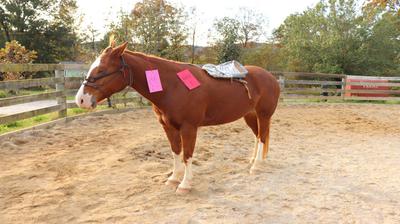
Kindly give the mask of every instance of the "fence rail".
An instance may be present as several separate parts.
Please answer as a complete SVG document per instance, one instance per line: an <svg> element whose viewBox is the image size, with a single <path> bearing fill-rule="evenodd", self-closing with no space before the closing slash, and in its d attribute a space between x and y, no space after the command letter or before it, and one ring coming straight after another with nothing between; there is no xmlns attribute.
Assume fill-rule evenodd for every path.
<svg viewBox="0 0 400 224"><path fill-rule="evenodd" d="M271 72L278 78L281 89L281 100L289 99L292 100L317 99L324 100L334 100L347 101L351 100L364 101L374 101L378 100L383 101L400 101L400 77L384 77L362 76L349 76L342 74L305 73L299 72Z"/></svg>
<svg viewBox="0 0 400 224"><path fill-rule="evenodd" d="M58 112L60 118L67 116L67 109L76 107L75 103L67 101L67 97L75 95L77 88L82 81L82 77L66 77L66 70L80 70L85 71L89 69L89 65L83 64L0 64L0 72L32 72L47 71L54 72L54 77L24 80L10 81L0 81L0 90L5 91L17 91L21 89L40 86L51 86L56 88L53 91L42 93L4 98L0 98L0 124L4 124L52 112ZM370 101L379 100L383 100L400 101L400 77L380 77L358 76L348 76L344 74L331 74L317 73L295 72L284 72L274 71L273 74L278 78L282 93L281 96L282 100L288 99L293 100L315 99L326 100L366 100ZM5 107L20 104L44 100L52 99L58 102L54 105L29 111L6 115L2 115L1 111L1 107ZM144 100L137 93L132 97L113 97L113 104L125 104Z"/></svg>
<svg viewBox="0 0 400 224"><path fill-rule="evenodd" d="M1 64L0 67L0 72L33 72L46 71L67 70L88 70L90 66L86 64Z"/></svg>
<svg viewBox="0 0 400 224"><path fill-rule="evenodd" d="M66 108L61 105L54 105L56 106L51 106L34 110L22 112L10 115L2 116L0 118L0 124L4 124L12 122L19 120L30 118L36 116L45 114L53 112L60 111L65 109Z"/></svg>
<svg viewBox="0 0 400 224"><path fill-rule="evenodd" d="M334 81L322 81L304 80L289 80L285 81L285 84L289 84L306 85L342 85L342 82Z"/></svg>
<svg viewBox="0 0 400 224"><path fill-rule="evenodd" d="M47 85L51 85L64 82L65 81L61 78L57 78L54 77L50 78L46 78L32 79L24 80L8 81L4 81L0 82L0 89L11 90L16 90L24 88L34 87Z"/></svg>
<svg viewBox="0 0 400 224"><path fill-rule="evenodd" d="M349 85L362 86L372 86L377 87L381 86L388 87L400 87L400 83L382 83L374 82L376 83L370 82L348 82L345 84Z"/></svg>
<svg viewBox="0 0 400 224"><path fill-rule="evenodd" d="M54 72L54 77L22 80L10 81L0 81L0 91L18 91L27 88L45 86L51 86L53 90L49 92L3 98L0 98L0 124L5 124L37 116L54 112L58 112L58 117L63 118L67 116L67 108L75 108L78 106L73 102L67 101L67 96L74 96L84 77L66 77L66 70L80 70L85 71L89 69L89 65L81 64L0 64L0 72L37 72L41 71ZM36 102L44 100L52 100L54 103L45 107L40 108L27 111L18 112L11 114L2 114L2 107L14 106L19 104L24 105L24 103ZM132 97L118 97L118 93L117 96L112 99L113 104L124 104L141 101L143 100L137 94ZM101 103L105 104L106 102Z"/></svg>
<svg viewBox="0 0 400 224"><path fill-rule="evenodd" d="M49 92L45 93L37 94L22 96L11 97L2 99L1 97L0 100L0 107L8 106L25 103L34 101L50 99L50 98L59 97L63 95L63 92L61 91L52 91L54 92Z"/></svg>
<svg viewBox="0 0 400 224"><path fill-rule="evenodd" d="M317 77L332 78L344 78L347 76L344 74L335 74L321 73L317 73L299 72L287 72L275 71L271 71L272 74L279 77L279 76L283 76L288 78L301 76L302 77L309 77L313 78Z"/></svg>

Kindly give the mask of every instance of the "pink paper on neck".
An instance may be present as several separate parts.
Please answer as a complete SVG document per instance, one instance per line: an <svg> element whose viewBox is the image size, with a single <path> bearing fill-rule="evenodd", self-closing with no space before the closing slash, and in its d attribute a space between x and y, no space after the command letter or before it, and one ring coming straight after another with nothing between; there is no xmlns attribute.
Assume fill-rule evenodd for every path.
<svg viewBox="0 0 400 224"><path fill-rule="evenodd" d="M200 86L200 84L199 82L190 71L186 69L187 70L182 71L176 74L178 75L178 76L188 89L191 90Z"/></svg>
<svg viewBox="0 0 400 224"><path fill-rule="evenodd" d="M149 70L145 72L146 74L147 83L149 88L150 93L162 91L163 89L161 83L159 74L158 70Z"/></svg>

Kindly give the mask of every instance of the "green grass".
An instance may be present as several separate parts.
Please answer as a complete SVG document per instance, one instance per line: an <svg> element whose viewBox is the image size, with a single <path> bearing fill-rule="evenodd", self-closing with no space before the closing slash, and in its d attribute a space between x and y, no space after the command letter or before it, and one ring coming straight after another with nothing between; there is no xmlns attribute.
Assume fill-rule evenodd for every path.
<svg viewBox="0 0 400 224"><path fill-rule="evenodd" d="M0 134L2 134L13 131L19 130L21 129L30 127L58 119L58 114L59 113L56 112L52 113L41 115L26 119L17 121L2 125L0 125ZM83 109L77 108L72 108L67 110L67 116L72 116L85 113L88 113L89 111ZM100 105L95 111L108 109L108 107L103 105Z"/></svg>
<svg viewBox="0 0 400 224"><path fill-rule="evenodd" d="M33 118L34 123L35 122L41 122L47 119L48 118L44 115L40 115Z"/></svg>
<svg viewBox="0 0 400 224"><path fill-rule="evenodd" d="M67 112L68 116L71 116L87 112L88 111L80 108L71 108L70 110L69 108Z"/></svg>
<svg viewBox="0 0 400 224"><path fill-rule="evenodd" d="M3 90L0 90L0 98L6 98L7 97L7 93Z"/></svg>
<svg viewBox="0 0 400 224"><path fill-rule="evenodd" d="M57 113L51 113L49 114L36 116L31 118L17 121L13 122L8 124L0 125L0 134L2 134L13 131L36 125L53 120L57 119Z"/></svg>
<svg viewBox="0 0 400 224"><path fill-rule="evenodd" d="M19 122L15 121L17 122L13 122L6 125L6 126L10 128L14 128L20 126Z"/></svg>

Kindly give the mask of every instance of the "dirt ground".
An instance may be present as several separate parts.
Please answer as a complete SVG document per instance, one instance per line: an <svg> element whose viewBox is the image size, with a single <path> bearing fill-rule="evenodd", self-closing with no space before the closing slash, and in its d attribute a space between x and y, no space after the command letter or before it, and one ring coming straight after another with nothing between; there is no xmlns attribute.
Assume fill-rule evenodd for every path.
<svg viewBox="0 0 400 224"><path fill-rule="evenodd" d="M271 147L267 161L263 164L264 172L253 175L249 174L250 165L248 161L252 152L254 141L251 131L242 120L226 125L202 128L199 133L194 160L194 188L190 194L183 196L175 195L174 190L163 184L172 168L172 158L167 139L150 109L143 109L124 113L80 118L65 125L59 125L48 129L29 131L0 143L0 223L400 223L400 105L362 105L328 104L303 105L299 104L281 104L273 118L271 137Z"/></svg>

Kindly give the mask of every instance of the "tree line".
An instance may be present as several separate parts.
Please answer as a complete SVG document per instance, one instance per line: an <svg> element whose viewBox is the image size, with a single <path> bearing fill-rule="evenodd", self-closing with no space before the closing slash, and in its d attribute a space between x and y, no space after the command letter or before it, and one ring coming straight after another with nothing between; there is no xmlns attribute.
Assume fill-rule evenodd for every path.
<svg viewBox="0 0 400 224"><path fill-rule="evenodd" d="M52 63L64 60L74 60L79 54L79 46L81 40L78 34L78 28L74 14L77 9L76 0L0 0L0 25L1 29L0 42L0 46L4 47L6 42L10 42L14 39L27 49L37 51L37 57L34 62L43 63Z"/></svg>
<svg viewBox="0 0 400 224"><path fill-rule="evenodd" d="M400 75L400 2L388 0L368 0L364 2L352 0L321 0L318 4L299 13L292 14L266 39L265 33L267 17L257 11L241 7L235 16L216 19L210 31L209 46L201 48L195 44L198 33L196 28L201 21L201 16L197 15L196 9L185 9L165 0L143 0L137 3L129 11L121 10L117 19L108 25L108 32L98 41L96 37L97 31L91 27L86 28L88 35L81 35L80 16L76 17L77 5L75 0L0 0L0 48L5 47L7 42L15 40L27 49L35 51L33 61L39 63L54 63L62 61L78 61L89 62L106 46L110 35L114 35L118 41L128 41L131 49L175 60L201 64L206 63L218 63L236 59L244 64L258 65L270 70L336 73L367 75Z"/></svg>

